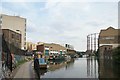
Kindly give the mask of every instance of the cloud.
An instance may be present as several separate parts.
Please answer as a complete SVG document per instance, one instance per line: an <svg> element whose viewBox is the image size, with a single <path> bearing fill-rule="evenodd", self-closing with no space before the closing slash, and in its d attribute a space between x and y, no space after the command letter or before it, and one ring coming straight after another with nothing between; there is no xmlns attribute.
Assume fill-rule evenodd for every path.
<svg viewBox="0 0 120 80"><path fill-rule="evenodd" d="M88 34L95 33L99 33L100 29L101 28L109 27L109 25L113 24L115 26L117 22L116 21L117 16L113 16L111 17L106 15L108 15L115 14L117 9L116 10L112 9L111 8L112 3L98 3L99 6L93 3L78 3L74 2L72 3L68 2L68 3L59 2L56 6L55 3L51 5L48 6L50 7L44 10L48 10L48 14L46 20L44 24L40 24L41 26L39 28L41 32L40 32L43 36L44 34L43 40L46 39L50 39L46 41L49 42L56 42L67 43L67 42L75 46L76 49L80 49L82 50L86 48L86 37ZM105 12L102 8L98 7L102 5L106 10ZM106 7L108 4L109 8ZM114 20L112 21L110 23L110 20ZM44 29L45 31L45 32L43 31ZM52 38L52 39L50 38L51 36ZM97 7L99 8L94 8ZM108 13L111 12L110 14ZM103 18L106 17L108 18ZM103 14L102 12L103 10ZM40 21L42 21L41 19ZM53 7L54 6L56 7ZM104 15L101 15L102 14ZM82 46L84 47L81 47Z"/></svg>
<svg viewBox="0 0 120 80"><path fill-rule="evenodd" d="M118 2L120 0L11 0L13 1L9 0L1 0L4 2L54 2L58 1L65 2Z"/></svg>
<svg viewBox="0 0 120 80"><path fill-rule="evenodd" d="M112 25L114 28L114 26L117 27L117 3L101 2L102 3L86 2L75 2L77 1L72 2L68 2L68 0L65 0L66 2L59 0L50 1L52 0L47 0L44 2L37 2L39 3L33 2L16 2L18 3L12 2L8 2L7 4L3 4L3 11L6 12L11 13L9 12L17 13L26 18L27 18L27 40L30 41L36 42L40 41L45 42L54 42L63 44L64 43L68 43L72 44L75 48L77 50L86 50L86 37L88 34L95 33L99 33L100 29L103 29L108 27Z"/></svg>

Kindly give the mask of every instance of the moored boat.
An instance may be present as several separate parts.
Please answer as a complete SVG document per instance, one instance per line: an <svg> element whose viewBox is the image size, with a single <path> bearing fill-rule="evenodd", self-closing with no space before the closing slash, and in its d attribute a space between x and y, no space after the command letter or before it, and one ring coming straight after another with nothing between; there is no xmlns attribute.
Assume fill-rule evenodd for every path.
<svg viewBox="0 0 120 80"><path fill-rule="evenodd" d="M38 55L39 67L39 68L43 68L46 69L47 68L47 64L46 59L43 53L39 51L37 52L36 53L37 57Z"/></svg>
<svg viewBox="0 0 120 80"><path fill-rule="evenodd" d="M47 68L47 64L45 58L39 58L39 64L40 68Z"/></svg>

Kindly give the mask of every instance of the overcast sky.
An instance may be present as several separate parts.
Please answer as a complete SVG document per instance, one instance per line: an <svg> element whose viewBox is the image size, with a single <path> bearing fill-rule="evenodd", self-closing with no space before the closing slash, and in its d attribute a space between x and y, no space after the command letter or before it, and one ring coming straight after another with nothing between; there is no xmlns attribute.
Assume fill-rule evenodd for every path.
<svg viewBox="0 0 120 80"><path fill-rule="evenodd" d="M44 42L65 44L66 43L73 45L76 50L85 51L86 51L87 45L87 35L93 33L99 33L101 29L105 29L111 26L115 28L118 28L118 0L103 0L105 1L97 0L86 0L82 1L74 0L38 0L27 0L27 2L23 0L13 0L13 2L12 2L9 0L5 0L3 1L2 2L2 13L4 14L13 15L17 15L23 17L27 19L27 41L36 42L40 42L38 41Z"/></svg>

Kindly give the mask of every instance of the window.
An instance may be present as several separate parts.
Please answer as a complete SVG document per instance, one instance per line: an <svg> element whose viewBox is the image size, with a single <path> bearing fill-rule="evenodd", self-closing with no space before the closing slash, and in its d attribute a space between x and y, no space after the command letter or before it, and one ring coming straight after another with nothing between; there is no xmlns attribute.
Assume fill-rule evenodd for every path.
<svg viewBox="0 0 120 80"><path fill-rule="evenodd" d="M45 50L45 55L49 55L49 50Z"/></svg>
<svg viewBox="0 0 120 80"><path fill-rule="evenodd" d="M2 24L2 20L0 20L0 24Z"/></svg>
<svg viewBox="0 0 120 80"><path fill-rule="evenodd" d="M60 54L62 54L62 51L60 51Z"/></svg>
<svg viewBox="0 0 120 80"><path fill-rule="evenodd" d="M107 37L104 39L114 39L114 37Z"/></svg>
<svg viewBox="0 0 120 80"><path fill-rule="evenodd" d="M20 35L16 35L16 39L19 40L20 40Z"/></svg>
<svg viewBox="0 0 120 80"><path fill-rule="evenodd" d="M105 49L106 50L107 50L106 46Z"/></svg>
<svg viewBox="0 0 120 80"><path fill-rule="evenodd" d="M11 37L14 38L14 34L11 34Z"/></svg>
<svg viewBox="0 0 120 80"><path fill-rule="evenodd" d="M101 39L105 40L114 39L116 38L114 37L102 37Z"/></svg>
<svg viewBox="0 0 120 80"><path fill-rule="evenodd" d="M67 48L67 44L65 44L66 49Z"/></svg>

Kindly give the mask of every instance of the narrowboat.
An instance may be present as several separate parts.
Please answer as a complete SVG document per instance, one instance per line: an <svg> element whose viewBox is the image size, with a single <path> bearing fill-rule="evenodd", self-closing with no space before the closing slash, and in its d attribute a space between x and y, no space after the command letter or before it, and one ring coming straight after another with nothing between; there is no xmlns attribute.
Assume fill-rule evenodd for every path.
<svg viewBox="0 0 120 80"><path fill-rule="evenodd" d="M38 56L39 64L40 68L42 68L46 69L47 68L47 64L46 59L42 52L38 51L40 52L36 52L36 53Z"/></svg>
<svg viewBox="0 0 120 80"><path fill-rule="evenodd" d="M47 64L45 58L39 58L39 64L40 68L47 68Z"/></svg>

